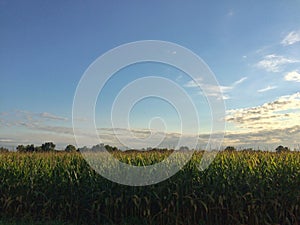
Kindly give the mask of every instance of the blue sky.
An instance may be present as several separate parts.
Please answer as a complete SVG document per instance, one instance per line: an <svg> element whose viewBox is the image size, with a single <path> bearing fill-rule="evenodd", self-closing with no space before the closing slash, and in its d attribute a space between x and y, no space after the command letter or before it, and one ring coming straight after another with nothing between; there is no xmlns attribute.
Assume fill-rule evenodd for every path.
<svg viewBox="0 0 300 225"><path fill-rule="evenodd" d="M221 86L227 111L227 128L224 145L230 144L238 146L274 146L281 144L297 147L300 142L300 98L299 94L300 74L300 1L118 1L10 1L0 0L0 86L1 90L0 101L0 145L9 146L31 143L40 144L46 141L52 141L62 147L68 143L75 143L72 133L72 104L75 91L81 77L92 62L107 51L125 43L142 40L162 40L176 43L189 49L201 57L213 71ZM200 121L204 124L201 133L206 134L209 129L207 110L203 106L205 99L183 73L167 66L147 64L125 69L110 80L103 92L103 102L97 102L97 126L109 133L109 106L123 86L134 79L148 75L159 75L175 81L187 91L195 101L201 115ZM157 116L165 117L168 122L168 145L173 146L173 138L179 132L177 115L173 108L164 102L156 100L149 101L145 100L134 108L131 116L132 126L137 134L146 127L150 118ZM103 139L110 144L117 144L113 139Z"/></svg>

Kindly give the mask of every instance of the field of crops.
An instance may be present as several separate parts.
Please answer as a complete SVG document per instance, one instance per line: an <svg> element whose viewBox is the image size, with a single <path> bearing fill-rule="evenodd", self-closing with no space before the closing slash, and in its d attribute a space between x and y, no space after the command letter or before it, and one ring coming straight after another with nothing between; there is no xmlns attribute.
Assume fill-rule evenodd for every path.
<svg viewBox="0 0 300 225"><path fill-rule="evenodd" d="M134 187L121 185L110 181L102 177L91 169L79 153L6 153L0 154L0 218L29 218L35 220L59 220L74 224L215 224L300 224L300 152L271 153L267 152L221 152L207 170L201 172L196 168L201 159L202 153L195 154L192 160L179 172L169 179L154 185L142 187ZM141 160L148 164L154 163L164 158L166 153L152 152L134 153L114 153L116 157L125 162L138 165Z"/></svg>

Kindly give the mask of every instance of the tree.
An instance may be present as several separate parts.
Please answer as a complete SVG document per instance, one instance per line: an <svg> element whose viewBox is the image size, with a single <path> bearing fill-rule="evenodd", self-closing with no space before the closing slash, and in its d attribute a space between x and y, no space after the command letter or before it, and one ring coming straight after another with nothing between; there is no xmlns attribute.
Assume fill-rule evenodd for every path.
<svg viewBox="0 0 300 225"><path fill-rule="evenodd" d="M65 149L66 152L76 152L77 150L75 146L73 145L67 145Z"/></svg>
<svg viewBox="0 0 300 225"><path fill-rule="evenodd" d="M17 149L18 152L26 152L26 147L23 145L18 145L16 149Z"/></svg>
<svg viewBox="0 0 300 225"><path fill-rule="evenodd" d="M26 148L26 152L34 152L35 148L33 144L29 145L27 145Z"/></svg>
<svg viewBox="0 0 300 225"><path fill-rule="evenodd" d="M102 143L92 146L91 151L104 151L105 149L103 148L105 148L103 143Z"/></svg>
<svg viewBox="0 0 300 225"><path fill-rule="evenodd" d="M287 147L284 147L281 145L279 146L274 150L278 153L284 152L288 152L291 150Z"/></svg>
<svg viewBox="0 0 300 225"><path fill-rule="evenodd" d="M0 153L9 152L9 150L7 148L1 147L0 148Z"/></svg>
<svg viewBox="0 0 300 225"><path fill-rule="evenodd" d="M85 146L77 149L79 150L77 151L82 152L86 152L90 150L87 146Z"/></svg>
<svg viewBox="0 0 300 225"><path fill-rule="evenodd" d="M118 148L113 146L107 145L104 146L106 150L110 152L117 151L118 149Z"/></svg>
<svg viewBox="0 0 300 225"><path fill-rule="evenodd" d="M46 152L50 151L54 151L55 149L55 144L52 142L47 142L43 144L42 145L41 147L42 151Z"/></svg>
<svg viewBox="0 0 300 225"><path fill-rule="evenodd" d="M224 151L236 151L235 147L231 146L227 146Z"/></svg>
<svg viewBox="0 0 300 225"><path fill-rule="evenodd" d="M16 149L17 149L18 152L32 152L36 149L35 148L33 144L25 146L23 145L18 145Z"/></svg>
<svg viewBox="0 0 300 225"><path fill-rule="evenodd" d="M42 152L42 147L40 146L36 146L34 150L36 152Z"/></svg>
<svg viewBox="0 0 300 225"><path fill-rule="evenodd" d="M181 146L179 149L179 151L188 151L190 149L186 146ZM166 150L167 150L167 149L166 148Z"/></svg>

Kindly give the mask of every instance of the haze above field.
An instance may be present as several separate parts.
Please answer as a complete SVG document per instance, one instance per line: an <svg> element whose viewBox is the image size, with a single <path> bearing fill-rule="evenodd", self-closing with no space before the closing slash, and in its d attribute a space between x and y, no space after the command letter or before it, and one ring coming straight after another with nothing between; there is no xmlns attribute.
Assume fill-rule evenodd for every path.
<svg viewBox="0 0 300 225"><path fill-rule="evenodd" d="M227 125L224 145L272 147L282 144L294 148L300 144L300 24L300 1L141 1L64 1L55 3L42 1L0 1L0 85L1 89L0 102L0 146L12 146L29 143L40 144L50 140L62 147L68 144L75 144L72 126L72 106L74 94L79 80L87 68L95 59L109 50L125 43L142 40L162 40L176 43L190 49L204 60L214 73L220 84L224 99L227 109L226 121ZM99 97L96 108L96 124L102 141L111 145L117 145L110 122L110 109L115 97L124 86L136 79L148 76L159 76L172 80L185 89L193 100L199 112L201 144L205 145L210 129L210 111L204 95L187 74L173 67L156 63L142 63L137 65L130 66L116 73L108 82ZM136 136L147 136L151 118L162 117L165 121L166 147L174 146L180 135L180 120L174 108L163 100L154 98L147 98L136 104L130 115L131 127ZM125 127L116 127L117 132L121 135L127 136ZM84 126L86 118L75 118ZM213 87L207 94L216 95ZM91 144L87 134L86 145ZM192 132L188 135L198 135Z"/></svg>

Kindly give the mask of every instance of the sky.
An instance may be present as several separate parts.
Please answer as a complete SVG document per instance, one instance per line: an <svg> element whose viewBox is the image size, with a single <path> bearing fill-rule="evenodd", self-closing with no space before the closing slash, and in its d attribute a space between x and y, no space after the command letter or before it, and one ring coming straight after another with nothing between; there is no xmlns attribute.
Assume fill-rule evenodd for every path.
<svg viewBox="0 0 300 225"><path fill-rule="evenodd" d="M179 0L163 1L13 1L0 0L0 136L0 146L13 148L20 144L33 144L38 145L51 140L60 148L64 148L68 144L76 144L72 126L72 106L77 86L88 67L99 57L112 49L124 44L144 40L160 40L174 43L183 46L199 56L209 67L219 83L222 96L217 95L214 88L207 88L206 95L222 98L226 107L226 114L223 119L226 123L223 146L250 147L264 149L273 149L280 144L300 150L300 1L296 0L281 1L277 0L255 1L185 1ZM197 109L201 126L197 132L192 129L193 119L187 119L186 123L191 125L191 130L183 135L199 137L199 146L206 146L211 128L211 114L207 98L191 78L186 73L169 65L152 62L146 62L128 66L115 73L105 85L98 97L95 109L95 123L101 142L118 146L123 144L113 135L117 133L127 140L138 141L126 137L131 133L137 138L140 144L150 145L143 141L152 129L158 134L164 134L165 139L160 146L174 147L182 134L180 115L171 103L159 98L146 98L135 104L129 113L130 127L114 126L111 122L111 108L122 88L138 79L150 76L159 76L174 82L186 91L194 103ZM86 118L73 118L82 125L83 136L86 145L92 144L87 130L84 129ZM115 116L117 120L127 116L120 107ZM144 88L136 90L137 96Z"/></svg>

